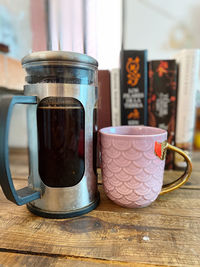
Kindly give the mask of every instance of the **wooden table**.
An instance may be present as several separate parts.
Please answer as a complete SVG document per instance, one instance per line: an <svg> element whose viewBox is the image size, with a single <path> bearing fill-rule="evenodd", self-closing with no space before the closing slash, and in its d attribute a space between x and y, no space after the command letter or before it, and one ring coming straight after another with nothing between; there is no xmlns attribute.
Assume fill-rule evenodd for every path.
<svg viewBox="0 0 200 267"><path fill-rule="evenodd" d="M47 219L35 216L28 211L25 206L17 206L8 201L0 190L0 266L75 266L156 266L200 266L200 153L194 153L194 169L190 181L181 188L175 191L159 197L151 206L141 209L128 209L120 207L111 202L105 195L103 191L101 181L99 184L99 189L101 196L101 202L97 209L83 216L75 218L58 220L54 219ZM22 188L27 182L26 178L28 172L26 155L24 153L14 152L10 156L12 164L12 171L16 188ZM165 176L165 180L171 179L179 173L177 172L167 172Z"/></svg>

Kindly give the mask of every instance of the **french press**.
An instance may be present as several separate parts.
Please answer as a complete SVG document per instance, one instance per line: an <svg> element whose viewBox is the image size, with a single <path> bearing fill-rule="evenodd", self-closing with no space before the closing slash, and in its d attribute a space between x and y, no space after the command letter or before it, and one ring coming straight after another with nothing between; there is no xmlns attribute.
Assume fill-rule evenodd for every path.
<svg viewBox="0 0 200 267"><path fill-rule="evenodd" d="M32 53L22 59L22 64L26 71L26 83L23 96L6 97L1 101L0 110L0 180L3 191L6 197L13 202L19 205L27 204L28 209L35 214L45 217L56 218L64 218L76 216L89 212L97 206L99 201L99 195L97 187L96 158L96 150L97 128L96 124L97 88L97 68L98 64L95 59L86 55L72 52L49 51ZM8 139L10 120L13 108L15 104L27 104L27 117L29 160L29 169L28 186L19 190L15 190L10 172L9 161Z"/></svg>

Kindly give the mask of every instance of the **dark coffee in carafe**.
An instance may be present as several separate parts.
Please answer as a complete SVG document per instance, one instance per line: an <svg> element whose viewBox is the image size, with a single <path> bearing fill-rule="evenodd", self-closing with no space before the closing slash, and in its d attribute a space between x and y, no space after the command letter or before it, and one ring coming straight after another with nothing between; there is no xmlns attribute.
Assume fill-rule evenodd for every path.
<svg viewBox="0 0 200 267"><path fill-rule="evenodd" d="M39 173L42 180L47 186L54 187L66 187L73 186L79 183L84 173L84 110L79 101L72 98L65 98L49 97L40 102L37 111L38 133L38 145Z"/></svg>

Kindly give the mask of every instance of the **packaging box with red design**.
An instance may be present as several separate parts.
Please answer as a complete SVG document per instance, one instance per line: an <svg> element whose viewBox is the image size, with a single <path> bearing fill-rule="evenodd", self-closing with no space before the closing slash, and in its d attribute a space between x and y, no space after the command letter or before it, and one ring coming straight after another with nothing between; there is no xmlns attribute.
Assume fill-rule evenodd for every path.
<svg viewBox="0 0 200 267"><path fill-rule="evenodd" d="M121 90L121 125L147 125L147 83L148 79L147 66L147 50L121 50L121 57L120 78Z"/></svg>
<svg viewBox="0 0 200 267"><path fill-rule="evenodd" d="M177 65L175 60L154 60L149 62L149 72L148 95L148 125L151 126L158 127L164 129L168 131L168 142L173 145L175 141L175 134L176 112L177 86ZM173 152L168 152L166 160L166 169L173 169Z"/></svg>

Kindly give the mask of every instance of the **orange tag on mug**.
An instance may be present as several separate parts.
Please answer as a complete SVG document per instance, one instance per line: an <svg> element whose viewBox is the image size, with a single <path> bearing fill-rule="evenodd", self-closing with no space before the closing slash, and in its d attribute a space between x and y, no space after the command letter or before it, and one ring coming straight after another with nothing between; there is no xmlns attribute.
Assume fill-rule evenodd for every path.
<svg viewBox="0 0 200 267"><path fill-rule="evenodd" d="M162 143L158 143L156 140L155 145L155 153L160 159L162 156Z"/></svg>

